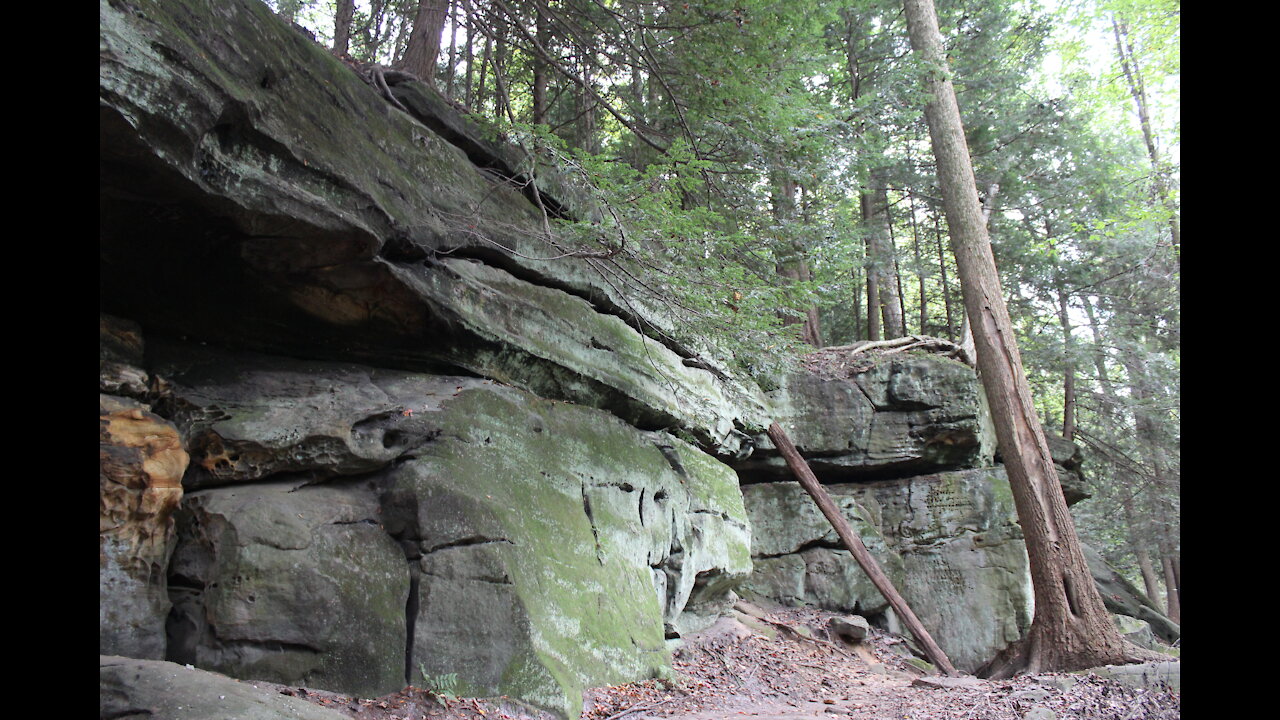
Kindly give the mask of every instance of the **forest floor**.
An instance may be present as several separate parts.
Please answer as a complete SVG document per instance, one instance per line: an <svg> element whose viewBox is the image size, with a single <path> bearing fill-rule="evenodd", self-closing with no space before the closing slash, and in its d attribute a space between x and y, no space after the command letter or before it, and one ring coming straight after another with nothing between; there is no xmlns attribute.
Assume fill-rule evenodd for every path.
<svg viewBox="0 0 1280 720"><path fill-rule="evenodd" d="M833 614L808 608L785 609L746 615L723 619L710 629L692 637L674 655L675 678L669 681L653 680L593 689L586 693L582 720L723 720L730 717L774 720L1175 720L1180 718L1181 692L1164 687L1141 689L1090 674L1047 673L997 681L941 677L912 663L907 639L872 628L870 636L855 644L827 638L826 626ZM441 698L423 689L412 687L378 699L362 699L280 685L278 690L336 710L358 720L545 720L550 717L498 699Z"/></svg>

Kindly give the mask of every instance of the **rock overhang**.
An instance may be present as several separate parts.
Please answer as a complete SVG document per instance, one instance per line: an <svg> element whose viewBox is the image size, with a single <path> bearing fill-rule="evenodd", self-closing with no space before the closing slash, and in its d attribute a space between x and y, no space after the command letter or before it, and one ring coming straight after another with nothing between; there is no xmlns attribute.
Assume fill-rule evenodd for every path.
<svg viewBox="0 0 1280 720"><path fill-rule="evenodd" d="M539 259L557 248L537 207L514 185L474 160L484 156L511 173L511 149L485 141L448 104L412 102L418 117L398 110L347 66L270 14L259 2L102 3L100 297L107 312L135 319L151 330L263 351L355 360L404 369L498 377L547 395L621 412L645 428L680 427L705 448L728 458L746 452L747 432L764 427L767 411L752 381L684 364L684 359L709 356L673 341L667 331L679 320L645 298L627 297L593 259ZM567 304L553 293L581 302L572 312L582 321L615 320L632 336L622 344L641 347L584 386L563 381L593 362L564 362L569 355L593 354L591 342L568 353L523 353L504 336L500 315L457 313L454 298L432 293L475 290L472 301L494 287L457 282L463 260L509 277L502 283L540 290L535 299L507 296L528 307L527 315L553 316ZM403 97L434 97L427 87L406 80L397 87ZM568 198L572 189L550 184L557 195Z"/></svg>

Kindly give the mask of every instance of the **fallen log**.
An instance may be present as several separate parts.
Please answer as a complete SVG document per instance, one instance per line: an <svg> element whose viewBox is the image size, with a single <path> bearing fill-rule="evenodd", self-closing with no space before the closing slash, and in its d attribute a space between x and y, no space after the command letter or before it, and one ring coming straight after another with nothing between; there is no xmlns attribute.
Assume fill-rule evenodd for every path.
<svg viewBox="0 0 1280 720"><path fill-rule="evenodd" d="M894 610L937 668L950 677L960 674L935 642L863 544L823 487L780 425L774 421L768 429L768 434L805 490L810 495L862 569Z"/></svg>

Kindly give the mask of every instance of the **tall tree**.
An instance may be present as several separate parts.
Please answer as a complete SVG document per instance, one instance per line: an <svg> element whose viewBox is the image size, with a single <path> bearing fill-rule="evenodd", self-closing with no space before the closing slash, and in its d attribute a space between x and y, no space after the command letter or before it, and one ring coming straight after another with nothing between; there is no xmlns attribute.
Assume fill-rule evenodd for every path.
<svg viewBox="0 0 1280 720"><path fill-rule="evenodd" d="M1116 54L1127 86L1134 101L1135 109L1152 169L1152 194L1168 213L1171 243L1176 253L1180 246L1180 224L1178 212L1171 187L1170 172L1162 160L1153 129L1151 115L1144 76L1144 71L1135 48L1135 40L1130 30L1128 21L1119 13L1112 13L1111 23L1115 39Z"/></svg>
<svg viewBox="0 0 1280 720"><path fill-rule="evenodd" d="M334 35L332 48L334 53L340 56L348 55L352 23L354 14L355 4L354 0L338 0L335 7L334 28Z"/></svg>
<svg viewBox="0 0 1280 720"><path fill-rule="evenodd" d="M1024 669L1032 672L1075 669L1134 661L1136 648L1126 646L1096 589L1082 551L1034 405L995 266L960 114L932 0L903 0L911 44L925 68L925 85L929 98L925 110L966 310L971 320L979 370L992 415L1028 551L1036 611L1026 637L1012 645L986 668L992 677L1005 677Z"/></svg>
<svg viewBox="0 0 1280 720"><path fill-rule="evenodd" d="M434 84L434 77L437 70L438 58L444 26L448 14L449 0L419 0L407 46L398 65L402 69L417 76L428 84Z"/></svg>
<svg viewBox="0 0 1280 720"><path fill-rule="evenodd" d="M889 207L885 174L879 170L871 173L871 187L862 194L862 208L866 231L868 265L869 273L875 274L877 297L868 300L874 303L867 309L873 313L880 313L886 338L897 337L903 335L903 313L902 300L899 291L899 279L890 229Z"/></svg>

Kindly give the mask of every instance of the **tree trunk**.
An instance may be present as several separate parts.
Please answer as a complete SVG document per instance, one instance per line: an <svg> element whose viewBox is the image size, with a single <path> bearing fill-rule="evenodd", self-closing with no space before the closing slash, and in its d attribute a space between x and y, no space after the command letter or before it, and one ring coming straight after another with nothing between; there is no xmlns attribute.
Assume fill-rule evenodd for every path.
<svg viewBox="0 0 1280 720"><path fill-rule="evenodd" d="M354 10L354 0L337 0L334 19L335 27L333 44L332 48L334 53L340 56L345 56L349 54L350 34Z"/></svg>
<svg viewBox="0 0 1280 720"><path fill-rule="evenodd" d="M1151 126L1141 69L1137 66L1132 47L1125 24L1113 15L1112 22L1115 37L1118 57L1131 94L1135 102L1136 112L1143 135L1153 173L1152 194L1155 200L1164 206L1169 215L1169 223L1171 234L1171 242L1176 256L1180 246L1180 227L1177 208L1174 204L1169 190L1167 173L1160 160Z"/></svg>
<svg viewBox="0 0 1280 720"><path fill-rule="evenodd" d="M881 340L879 294L877 275L873 270L870 259L865 262L866 274L866 297L867 339L873 341ZM870 255L869 247L866 252L869 259Z"/></svg>
<svg viewBox="0 0 1280 720"><path fill-rule="evenodd" d="M1165 579L1167 615L1173 621L1180 624L1180 593L1174 569L1174 560L1172 554L1164 554L1161 559Z"/></svg>
<svg viewBox="0 0 1280 720"><path fill-rule="evenodd" d="M909 195L908 215L912 232L912 241L915 266L915 272L917 276L919 301L919 332L923 335L928 334L927 328L928 322L928 306L926 292L925 276L915 211L914 195Z"/></svg>
<svg viewBox="0 0 1280 720"><path fill-rule="evenodd" d="M867 246L870 271L875 274L878 295L875 299L875 306L882 314L884 333L886 337L899 337L903 327L901 298L898 292L897 275L890 233L886 180L882 172L874 170L871 175L871 189L861 195L862 211L866 229Z"/></svg>
<svg viewBox="0 0 1280 720"><path fill-rule="evenodd" d="M779 424L774 421L766 431L801 485L815 502L868 577L921 645L930 659L945 675L954 676L960 675L882 570L818 480Z"/></svg>
<svg viewBox="0 0 1280 720"><path fill-rule="evenodd" d="M972 324L979 372L990 407L1027 548L1034 594L1035 615L1026 637L1011 646L987 667L991 677L1007 677L1017 672L1067 671L1131 661L1135 656L1120 635L1097 590L1083 554L1031 396L991 250L953 86L951 82L932 0L903 0L912 48L924 64L926 89L930 97L925 110L938 169L940 185L967 312Z"/></svg>
<svg viewBox="0 0 1280 720"><path fill-rule="evenodd" d="M486 98L486 87L490 64L492 41L490 37L486 36L484 40L483 48L481 54L481 61L478 73L477 84L475 95L475 110L483 112L483 108Z"/></svg>
<svg viewBox="0 0 1280 720"><path fill-rule="evenodd" d="M464 96L466 108L474 109L475 100L474 93L474 42L476 22L470 0L463 0L466 20L467 36L464 53L466 60L465 89Z"/></svg>
<svg viewBox="0 0 1280 720"><path fill-rule="evenodd" d="M535 53L532 59L532 122L536 125L543 125L548 123L547 112L548 64L539 54ZM546 48L549 38L549 31L547 17L540 7L535 7L535 35L540 45Z"/></svg>
<svg viewBox="0 0 1280 720"><path fill-rule="evenodd" d="M1063 336L1063 423L1062 436L1069 441L1073 441L1075 433L1075 417L1076 397L1075 386L1076 374L1074 341L1069 312L1069 299L1061 269L1060 257L1055 257L1053 273L1060 325ZM1049 242L1054 243L1051 227L1046 219L1045 229Z"/></svg>
<svg viewBox="0 0 1280 720"><path fill-rule="evenodd" d="M850 274L853 281L853 291L851 295L853 327L853 340L865 339L862 332L862 290L859 281L858 269L856 265L850 270Z"/></svg>
<svg viewBox="0 0 1280 720"><path fill-rule="evenodd" d="M415 75L428 85L434 85L434 81L444 24L448 14L449 0L419 0L411 34L406 48L399 64L399 68Z"/></svg>
<svg viewBox="0 0 1280 720"><path fill-rule="evenodd" d="M457 56L458 7L454 5L449 14L450 33L449 54L448 52L444 92L447 98L453 99L456 84Z"/></svg>
<svg viewBox="0 0 1280 720"><path fill-rule="evenodd" d="M949 283L943 247L941 240L941 234L938 215L934 211L934 236L937 249L942 286L947 328L947 339L958 342L954 320L950 283Z"/></svg>
<svg viewBox="0 0 1280 720"><path fill-rule="evenodd" d="M497 34L495 41L493 70L494 70L495 103L494 118L500 120L505 116L513 125L515 121L510 108L510 95L506 83L507 49L506 31L504 26Z"/></svg>
<svg viewBox="0 0 1280 720"><path fill-rule="evenodd" d="M1149 550L1152 543L1150 523L1134 504L1135 492L1123 495L1121 503L1127 525L1130 547L1137 561L1145 590L1149 598L1157 604L1161 600L1159 584ZM1105 404L1101 413L1113 421L1119 414L1120 403L1117 397L1106 366L1106 356L1102 349L1103 339L1092 301L1086 296L1082 296L1083 304L1095 348L1092 355L1098 382Z"/></svg>
<svg viewBox="0 0 1280 720"><path fill-rule="evenodd" d="M776 271L782 277L794 282L807 282L812 279L804 254L804 250L798 242L784 236L774 240L779 246L776 250L777 256ZM778 224L784 226L796 222L796 203L797 183L782 170L773 173L773 213ZM801 336L804 341L816 348L822 347L816 307L810 306L805 309L804 319L800 320L787 313L780 314L784 324L802 323Z"/></svg>
<svg viewBox="0 0 1280 720"><path fill-rule="evenodd" d="M902 274L899 262L895 252L894 262L894 272L898 302L899 317L900 325L899 331L901 337L905 337L909 334L907 327L907 315L905 311L905 299L906 295L902 283ZM890 236L891 246L896 246L896 241L894 240L891 231Z"/></svg>
<svg viewBox="0 0 1280 720"><path fill-rule="evenodd" d="M1159 604L1160 598L1159 587L1147 547L1144 529L1133 506L1133 500L1132 495L1126 495L1122 500L1122 508L1125 516L1131 548L1138 563L1146 594L1151 601Z"/></svg>

